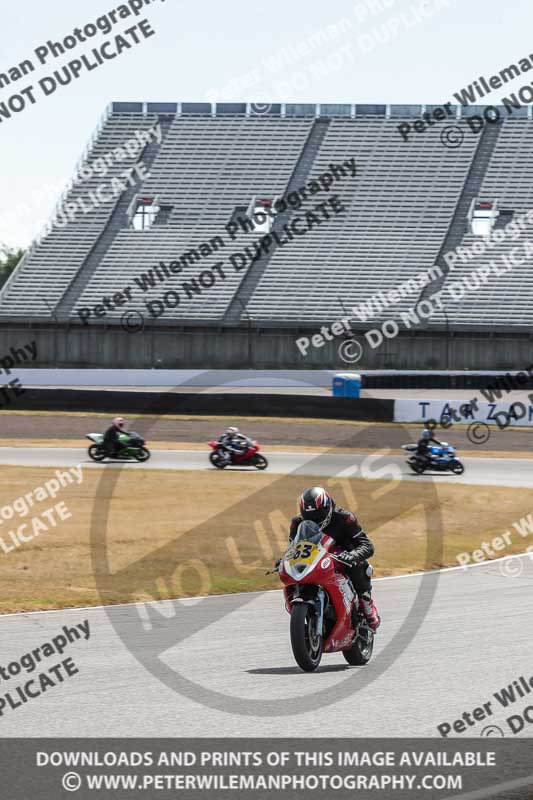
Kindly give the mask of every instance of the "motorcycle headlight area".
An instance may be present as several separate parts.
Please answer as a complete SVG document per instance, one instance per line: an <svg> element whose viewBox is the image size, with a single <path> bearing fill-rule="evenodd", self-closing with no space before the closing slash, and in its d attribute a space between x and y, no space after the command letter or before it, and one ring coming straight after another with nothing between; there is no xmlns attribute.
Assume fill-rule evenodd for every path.
<svg viewBox="0 0 533 800"><path fill-rule="evenodd" d="M316 565L303 562L298 562L291 564L287 561L285 561L284 566L285 572L291 577L295 580L300 580L305 576L307 572Z"/></svg>

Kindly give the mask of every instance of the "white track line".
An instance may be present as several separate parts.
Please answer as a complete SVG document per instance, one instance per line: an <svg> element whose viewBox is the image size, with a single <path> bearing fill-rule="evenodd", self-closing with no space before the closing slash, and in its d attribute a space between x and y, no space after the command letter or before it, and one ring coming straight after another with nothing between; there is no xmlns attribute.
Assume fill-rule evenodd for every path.
<svg viewBox="0 0 533 800"><path fill-rule="evenodd" d="M281 591L279 588L269 590L259 590L250 592L230 593L182 598L173 598L157 601L140 601L128 603L82 607L70 607L66 608L34 611L23 611L5 614L0 614L0 623L3 618L33 615L54 614L66 612L92 611L96 610L122 608L157 603L175 603L181 600L186 602L188 601L205 600L224 597L233 597L243 595L247 596ZM533 555L529 552L501 557L474 564L464 565L453 567L448 567L432 570L393 576L387 576L373 579L373 582L386 581L417 577L473 568L487 566L498 562L527 557L533 561Z"/></svg>
<svg viewBox="0 0 533 800"><path fill-rule="evenodd" d="M501 561L512 560L512 559L529 557L533 563L533 552L525 552L525 553L510 555L484 561L478 563L458 566L441 568L437 570L432 570L414 573L410 573L394 576L389 576L373 579L374 582L388 580L405 578L410 577L426 575L436 573L446 572L469 569L484 566Z"/></svg>

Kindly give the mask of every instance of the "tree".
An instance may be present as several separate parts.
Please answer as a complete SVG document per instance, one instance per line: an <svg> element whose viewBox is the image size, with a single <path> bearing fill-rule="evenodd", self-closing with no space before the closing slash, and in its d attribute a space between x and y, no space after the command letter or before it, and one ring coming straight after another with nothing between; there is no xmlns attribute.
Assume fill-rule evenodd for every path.
<svg viewBox="0 0 533 800"><path fill-rule="evenodd" d="M4 244L0 244L0 286L4 284L7 280L23 256L25 252L24 250L20 248L14 249Z"/></svg>

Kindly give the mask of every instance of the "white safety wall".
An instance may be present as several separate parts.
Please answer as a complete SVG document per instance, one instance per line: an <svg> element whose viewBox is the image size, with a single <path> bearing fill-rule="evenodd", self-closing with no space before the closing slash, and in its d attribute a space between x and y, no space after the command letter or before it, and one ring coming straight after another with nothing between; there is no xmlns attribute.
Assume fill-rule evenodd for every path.
<svg viewBox="0 0 533 800"><path fill-rule="evenodd" d="M27 369L14 366L12 370L25 386L141 387L146 386L170 387L183 385L198 386L219 386L230 385L239 386L286 387L313 386L330 387L335 371L319 370L170 370L158 369L147 370L95 369Z"/></svg>

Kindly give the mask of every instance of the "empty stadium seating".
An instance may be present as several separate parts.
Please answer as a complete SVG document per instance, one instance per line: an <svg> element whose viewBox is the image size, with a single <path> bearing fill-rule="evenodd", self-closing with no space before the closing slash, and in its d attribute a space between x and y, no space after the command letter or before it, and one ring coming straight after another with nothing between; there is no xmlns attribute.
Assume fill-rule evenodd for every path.
<svg viewBox="0 0 533 800"><path fill-rule="evenodd" d="M524 258L524 264L517 264L508 271L504 256L508 259L512 251L517 247L516 254L521 261L523 244L529 237L533 242L533 224L521 231L509 232L505 241L483 253L457 260L444 285L446 305L446 315L438 311L431 320L432 325L446 324L459 329L474 326L508 328L529 326L533 320L533 256ZM503 124L493 153L481 185L480 196L487 199L497 199L500 211L510 211L509 222L517 218L529 209L533 209L533 160L530 155L533 147L533 125L528 119L511 119ZM461 283L464 287L472 272L492 262L502 274L498 275L493 269L488 280L475 289L462 294ZM457 244L470 254L476 239L468 231ZM476 278L469 280L472 286L476 285Z"/></svg>
<svg viewBox="0 0 533 800"><path fill-rule="evenodd" d="M463 147L452 151L443 147L436 131L407 144L400 138L393 121L369 117L358 120L333 119L313 168L314 177L327 169L329 164L354 156L359 167L356 179L345 179L335 186L345 205L346 212L307 236L276 252L248 307L253 319L264 321L290 318L306 321L336 319L380 290L392 289L433 265L447 231L467 175L476 145L474 137L466 137Z"/></svg>
<svg viewBox="0 0 533 800"><path fill-rule="evenodd" d="M247 207L254 194L273 197L284 192L312 125L312 119L273 120L268 118L252 120L236 117L211 119L191 116L174 119L151 168L151 175L142 188L144 194L158 196L161 206L171 207L164 225L155 224L150 231L138 232L125 228L120 230L97 270L92 281L79 298L74 310L99 302L102 296L133 283L134 279L161 261L170 261L216 236L224 235L227 241L225 251L184 267L178 278L146 292L137 293L137 307L144 313L146 304L158 299L167 291L209 269L233 250L239 250L248 243L243 236L232 245L223 228L230 220L237 205ZM165 318L221 320L245 273L230 268L225 271L227 278L220 281L215 290L201 298L196 294L180 293L180 307L166 309Z"/></svg>
<svg viewBox="0 0 533 800"><path fill-rule="evenodd" d="M462 119L453 122L465 133L462 146L451 149L443 145L438 124L405 142L396 129L402 119L420 114L421 107L349 106L327 107L273 107L256 115L243 105L211 107L207 104L114 104L81 163L88 164L123 144L136 133L161 125L162 141L150 143L142 153L113 164L107 176L74 181L58 204L57 217L41 240L36 241L0 294L0 320L79 321L80 310L97 307L104 297L131 287L129 304L91 319L94 324L118 322L126 310L135 309L160 323L277 326L311 326L347 315L358 322L354 309L378 293L394 289L442 261L446 247L472 244L473 238L466 230L465 210L473 194L498 200L499 207L515 215L533 207L533 161L529 156L533 142L533 122L527 118L507 119L496 129L475 136ZM246 269L234 269L229 262L230 253L250 247L255 235L239 233L232 242L223 229L237 212L247 208L253 196L274 199L351 158L357 161L357 175L336 181L329 194L339 194L346 211L283 247L271 251ZM530 324L533 286L529 262L481 288L477 296L465 298L429 321L429 325L485 326ZM142 160L149 166L148 178L111 200L70 221L64 217L65 206ZM191 255L178 273L142 291L139 280L220 236L225 244L199 260ZM128 213L136 194L157 199L160 212L151 228L140 232L130 227ZM444 288L485 261L481 255L444 277ZM300 210L287 211L283 221L294 219L327 197L325 193L309 196ZM394 305L394 315L412 307L419 298L411 294ZM510 240L499 248L506 253L517 243ZM203 272L206 285L197 282Z"/></svg>
<svg viewBox="0 0 533 800"><path fill-rule="evenodd" d="M50 231L44 235L41 242L35 243L2 292L0 303L1 316L49 317L58 306L62 298L104 231L114 209L114 203L103 203L86 214L78 214L73 222L62 216L60 220L64 225L52 225ZM134 135L135 130L146 130L157 123L157 117L132 114L111 114L104 124L83 162L86 165L91 164L98 158L121 146ZM110 167L108 175L104 178L95 175L87 180L76 181L66 193L60 206L60 213L64 205L78 198L89 198L89 193L137 162L138 158L127 158L121 162L117 161Z"/></svg>

